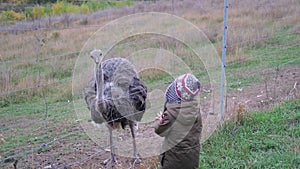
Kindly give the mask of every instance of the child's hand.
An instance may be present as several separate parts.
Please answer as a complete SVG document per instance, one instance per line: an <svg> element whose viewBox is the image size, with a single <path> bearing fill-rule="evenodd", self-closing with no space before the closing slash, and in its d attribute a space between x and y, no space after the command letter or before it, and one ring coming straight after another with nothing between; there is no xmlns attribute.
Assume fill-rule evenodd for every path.
<svg viewBox="0 0 300 169"><path fill-rule="evenodd" d="M155 119L160 121L161 123L163 118L163 113L161 112L159 113L158 113L156 118Z"/></svg>

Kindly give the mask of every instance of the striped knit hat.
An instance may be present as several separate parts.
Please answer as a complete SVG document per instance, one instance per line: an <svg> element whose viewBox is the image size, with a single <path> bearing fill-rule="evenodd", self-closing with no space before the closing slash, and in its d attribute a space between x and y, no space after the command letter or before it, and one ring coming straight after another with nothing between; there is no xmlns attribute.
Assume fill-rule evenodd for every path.
<svg viewBox="0 0 300 169"><path fill-rule="evenodd" d="M183 101L187 101L191 100L199 93L201 85L197 78L193 75L189 73L188 73L178 77L175 81L170 84L166 90L165 94L166 98L166 102L171 103L178 103Z"/></svg>

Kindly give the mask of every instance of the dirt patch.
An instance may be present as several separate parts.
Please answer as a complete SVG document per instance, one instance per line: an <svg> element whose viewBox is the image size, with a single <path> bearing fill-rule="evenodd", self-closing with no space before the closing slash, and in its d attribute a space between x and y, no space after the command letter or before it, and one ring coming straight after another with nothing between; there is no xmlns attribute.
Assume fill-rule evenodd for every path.
<svg viewBox="0 0 300 169"><path fill-rule="evenodd" d="M81 168L95 168L99 169L110 168L124 169L133 168L140 168L142 169L155 168L159 162L157 156L145 158L142 157L142 162L139 164L133 164L133 158L116 155L117 163L113 167L110 165L104 165L103 163L110 155L109 146L99 145L87 136L83 129L79 124L76 126L72 126L68 131L71 135L66 134L66 137L56 138L50 138L47 146L39 145L32 145L28 144L28 147L22 147L12 150L11 155L16 155L3 161L0 168L14 168L15 165L18 168L62 168L66 169ZM154 135L151 125L141 125L137 134L137 143L140 148L142 143L138 141L141 138L149 137ZM114 137L123 138L131 139L130 132L126 127L126 130L119 129L121 134L115 133ZM52 132L59 136L65 135L62 132L66 124L58 124ZM124 146L128 149L132 149L132 143ZM30 147L35 147L31 149Z"/></svg>
<svg viewBox="0 0 300 169"><path fill-rule="evenodd" d="M237 89L232 92L228 93L226 97L226 114L227 118L233 118L237 116L237 111L242 104L245 108L245 112L254 111L264 111L269 109L285 100L294 99L299 98L300 94L300 67L290 67L281 70L275 69L268 69L264 71L261 75L264 79L262 83L256 84L249 86Z"/></svg>

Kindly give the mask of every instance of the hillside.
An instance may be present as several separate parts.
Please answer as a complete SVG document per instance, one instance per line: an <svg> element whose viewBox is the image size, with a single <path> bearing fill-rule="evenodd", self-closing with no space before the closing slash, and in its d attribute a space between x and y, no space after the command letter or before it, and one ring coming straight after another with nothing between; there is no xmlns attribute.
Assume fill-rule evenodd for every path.
<svg viewBox="0 0 300 169"><path fill-rule="evenodd" d="M124 37L109 48L106 57L139 58L136 67L140 70L139 75L149 89L148 107L137 134L138 145L144 155L143 163L135 168L157 168L157 156L150 156L150 151L160 146L151 125L158 111L162 110L165 87L173 80L176 73L188 70L195 74L203 86L200 96L201 111L204 124L200 168L270 168L295 168L299 163L299 125L300 43L300 3L295 0L279 0L275 1L259 0L230 1L228 21L225 110L226 123L219 129L219 78L214 79L215 72L219 73L220 67L214 67L206 63L204 58L217 55L216 64L220 63L221 48L222 48L223 0L210 0L196 1L192 0L170 1L137 1L131 5L118 8L106 8L85 13L64 12L60 14L10 22L1 21L0 28L0 168L38 168L103 168L102 161L108 157L106 137L102 137L107 131L95 127L91 124L90 115L82 98L82 90L84 85L92 75L93 66L84 54L88 48L103 48L104 44L117 37L122 37L122 33L129 32L135 28L157 30ZM131 21L131 15L145 12L168 13L164 16L174 16L182 21L175 25L161 23L162 18L151 18L147 20L133 20L132 29L120 26L110 27L111 31L101 36L95 44L88 43L106 27L128 17L127 21ZM130 142L130 134L128 129L115 131L116 139ZM198 42L190 44L184 43L174 36L168 36L157 32L174 31L179 36L185 34L188 42ZM132 167L128 156L119 157L119 168L128 168ZM191 49L207 46L211 49L199 54ZM87 62L82 69L78 69L80 59ZM201 36L188 32L197 27ZM189 28L181 27L180 23L189 23ZM166 67L173 64L181 66ZM142 69L153 66L151 69Z"/></svg>

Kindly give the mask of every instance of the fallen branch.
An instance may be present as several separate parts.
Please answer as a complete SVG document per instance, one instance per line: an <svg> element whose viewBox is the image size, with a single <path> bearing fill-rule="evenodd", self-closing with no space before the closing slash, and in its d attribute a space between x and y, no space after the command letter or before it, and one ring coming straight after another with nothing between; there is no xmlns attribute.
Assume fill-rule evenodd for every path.
<svg viewBox="0 0 300 169"><path fill-rule="evenodd" d="M293 88L291 89L288 95L291 96L291 95L295 95L297 90L297 87L296 89L298 81L297 80L294 84Z"/></svg>

